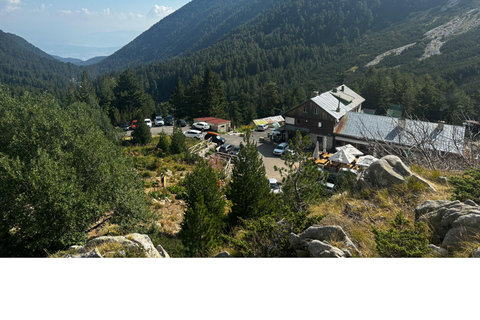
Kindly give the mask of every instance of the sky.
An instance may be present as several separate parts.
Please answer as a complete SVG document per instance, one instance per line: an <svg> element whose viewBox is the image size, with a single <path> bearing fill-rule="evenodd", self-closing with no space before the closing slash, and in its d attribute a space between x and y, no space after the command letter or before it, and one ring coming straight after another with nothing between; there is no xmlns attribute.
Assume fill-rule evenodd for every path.
<svg viewBox="0 0 480 320"><path fill-rule="evenodd" d="M67 58L76 58L84 60L97 56L111 54L122 47L163 18L180 8L192 0L66 0L0 0L0 30L18 35L47 53Z"/></svg>

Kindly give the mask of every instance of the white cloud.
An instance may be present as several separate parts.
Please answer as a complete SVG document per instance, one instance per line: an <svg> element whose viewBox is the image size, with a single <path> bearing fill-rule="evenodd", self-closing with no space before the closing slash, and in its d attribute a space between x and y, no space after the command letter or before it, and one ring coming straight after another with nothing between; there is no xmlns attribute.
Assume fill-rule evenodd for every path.
<svg viewBox="0 0 480 320"><path fill-rule="evenodd" d="M175 11L172 7L168 7L155 5L154 8L151 9L147 15L148 18L163 18L167 16Z"/></svg>
<svg viewBox="0 0 480 320"><path fill-rule="evenodd" d="M0 0L0 12L4 12L8 13L20 9L22 4L21 1L22 0Z"/></svg>

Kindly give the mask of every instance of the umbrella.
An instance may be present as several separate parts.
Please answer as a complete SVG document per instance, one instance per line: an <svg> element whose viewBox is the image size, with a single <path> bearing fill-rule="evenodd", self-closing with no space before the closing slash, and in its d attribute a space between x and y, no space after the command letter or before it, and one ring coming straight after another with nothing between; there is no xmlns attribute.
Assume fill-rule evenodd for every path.
<svg viewBox="0 0 480 320"><path fill-rule="evenodd" d="M360 151L356 148L350 144L348 144L344 146L336 147L337 152L338 151L342 150L346 150L346 151L354 156L363 156L364 154L364 153Z"/></svg>
<svg viewBox="0 0 480 320"><path fill-rule="evenodd" d="M316 146L313 152L313 155L314 159L319 159L319 143L317 140L316 145Z"/></svg>
<svg viewBox="0 0 480 320"><path fill-rule="evenodd" d="M330 161L334 162L338 162L346 164L350 164L351 163L355 160L355 156L349 153L345 150L341 150L337 152L330 157L329 158Z"/></svg>
<svg viewBox="0 0 480 320"><path fill-rule="evenodd" d="M372 163L379 160L371 155L367 155L365 156L359 157L356 163L356 165L365 167L369 167Z"/></svg>

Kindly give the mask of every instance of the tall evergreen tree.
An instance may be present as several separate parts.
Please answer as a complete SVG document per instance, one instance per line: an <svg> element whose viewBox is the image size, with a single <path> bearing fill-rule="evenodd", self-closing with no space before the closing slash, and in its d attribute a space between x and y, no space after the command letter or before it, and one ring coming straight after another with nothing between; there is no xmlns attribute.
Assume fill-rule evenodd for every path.
<svg viewBox="0 0 480 320"><path fill-rule="evenodd" d="M201 107L201 111L207 116L222 118L226 116L228 104L226 98L226 93L224 89L223 84L218 74L214 72L207 66L204 73L203 81L202 86Z"/></svg>
<svg viewBox="0 0 480 320"><path fill-rule="evenodd" d="M186 87L183 79L179 77L174 91L173 91L172 95L169 100L171 107L174 108L176 118L181 118L190 117L191 115L190 111L188 107L186 92Z"/></svg>
<svg viewBox="0 0 480 320"><path fill-rule="evenodd" d="M188 207L185 213L180 236L189 256L205 257L209 255L211 249L220 243L220 239L225 208L225 202L217 185L217 175L213 168L204 162L200 162L193 172L187 175L184 181L186 196L186 200Z"/></svg>
<svg viewBox="0 0 480 320"><path fill-rule="evenodd" d="M245 144L242 143L238 156L234 161L234 166L231 181L228 186L227 193L227 197L232 203L232 207L228 219L230 226L234 226L238 224L240 219L247 219L258 218L264 215L270 214L274 209L273 194L270 194L270 189L268 181L266 177L266 170L256 145L251 136L251 132L247 131L244 140Z"/></svg>
<svg viewBox="0 0 480 320"><path fill-rule="evenodd" d="M115 98L115 105L122 117L137 118L142 120L146 117L151 115L154 111L153 100L145 93L136 76L131 69L126 69L119 77L118 83L114 90Z"/></svg>
<svg viewBox="0 0 480 320"><path fill-rule="evenodd" d="M185 151L186 147L185 136L182 131L180 127L176 126L172 134L171 139L170 151L174 154L179 154Z"/></svg>

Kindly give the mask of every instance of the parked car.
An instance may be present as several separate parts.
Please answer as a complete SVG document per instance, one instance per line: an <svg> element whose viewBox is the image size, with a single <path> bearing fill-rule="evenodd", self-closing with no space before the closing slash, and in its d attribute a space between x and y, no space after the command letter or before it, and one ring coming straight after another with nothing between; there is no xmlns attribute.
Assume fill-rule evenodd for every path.
<svg viewBox="0 0 480 320"><path fill-rule="evenodd" d="M191 130L183 132L185 136L185 137L190 138L194 138L201 139L202 137L202 132L197 130Z"/></svg>
<svg viewBox="0 0 480 320"><path fill-rule="evenodd" d="M173 116L171 115L167 115L165 122L166 125L173 125L174 121Z"/></svg>
<svg viewBox="0 0 480 320"><path fill-rule="evenodd" d="M138 122L137 120L133 120L132 122L131 129L134 130L138 127Z"/></svg>
<svg viewBox="0 0 480 320"><path fill-rule="evenodd" d="M193 124L192 123L192 127L199 130L208 130L210 129L210 125L208 123L204 122L197 122Z"/></svg>
<svg viewBox="0 0 480 320"><path fill-rule="evenodd" d="M225 144L223 145L219 148L219 152L224 153L228 153L233 150L234 146L235 145Z"/></svg>
<svg viewBox="0 0 480 320"><path fill-rule="evenodd" d="M162 126L164 125L164 121L163 117L159 116L156 116L155 121L155 126Z"/></svg>
<svg viewBox="0 0 480 320"><path fill-rule="evenodd" d="M145 119L144 120L144 121L150 129L152 127L152 123L151 119L147 119L149 118Z"/></svg>
<svg viewBox="0 0 480 320"><path fill-rule="evenodd" d="M230 153L233 155L236 155L234 156L238 155L238 154L240 150L240 146L234 146L234 147Z"/></svg>
<svg viewBox="0 0 480 320"><path fill-rule="evenodd" d="M263 131L267 130L269 126L267 125L269 124L261 124L257 126L257 131Z"/></svg>
<svg viewBox="0 0 480 320"><path fill-rule="evenodd" d="M276 155L284 155L289 148L289 147L288 143L284 142L282 143L281 143L274 149L273 154Z"/></svg>
<svg viewBox="0 0 480 320"><path fill-rule="evenodd" d="M124 129L122 130L124 131L128 131L130 128L129 124L127 123L129 122L123 122L122 124L121 122L120 128Z"/></svg>
<svg viewBox="0 0 480 320"><path fill-rule="evenodd" d="M282 190L277 180L278 179L270 178L268 179L270 188L270 192L275 194L283 192L282 191Z"/></svg>
<svg viewBox="0 0 480 320"><path fill-rule="evenodd" d="M184 119L180 119L177 121L177 125L181 127L186 127L187 125L186 121Z"/></svg>
<svg viewBox="0 0 480 320"><path fill-rule="evenodd" d="M218 133L212 132L207 132L207 133L205 136L205 140L206 140L210 138L212 139L210 140L218 145L222 145L225 144L226 140L218 135Z"/></svg>

